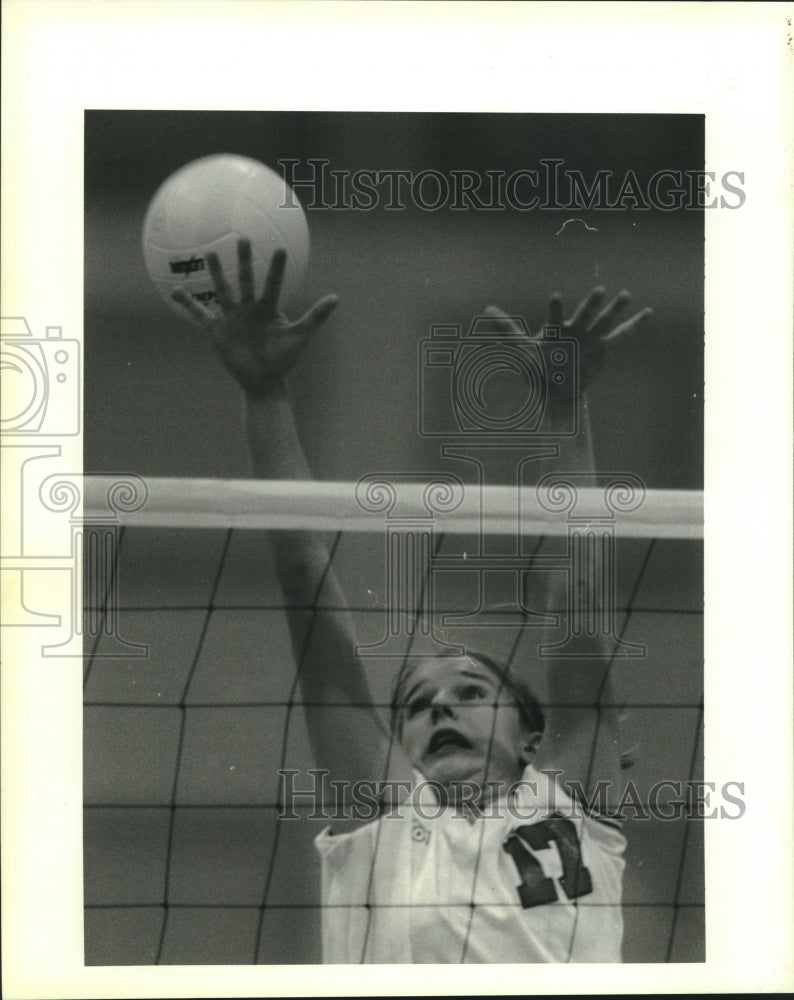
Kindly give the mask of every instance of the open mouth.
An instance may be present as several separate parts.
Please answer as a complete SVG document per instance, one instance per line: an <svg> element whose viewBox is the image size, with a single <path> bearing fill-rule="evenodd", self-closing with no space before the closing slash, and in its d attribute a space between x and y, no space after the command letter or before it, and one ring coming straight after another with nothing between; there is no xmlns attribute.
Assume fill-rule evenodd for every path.
<svg viewBox="0 0 794 1000"><path fill-rule="evenodd" d="M473 749L473 745L469 740L456 730L448 728L436 730L432 736L428 744L428 748L427 752L431 755L439 752L458 749L470 750Z"/></svg>

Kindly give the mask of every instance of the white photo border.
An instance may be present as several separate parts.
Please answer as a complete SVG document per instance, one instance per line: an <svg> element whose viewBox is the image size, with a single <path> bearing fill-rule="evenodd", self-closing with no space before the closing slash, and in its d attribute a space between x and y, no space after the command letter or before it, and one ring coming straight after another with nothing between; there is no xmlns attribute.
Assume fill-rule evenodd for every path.
<svg viewBox="0 0 794 1000"><path fill-rule="evenodd" d="M706 170L743 172L747 200L740 210L706 212L706 774L710 781L743 780L748 810L740 822L706 824L707 961L702 966L532 967L532 993L779 991L794 987L792 881L791 481L792 69L792 4L331 3L211 2L94 2L9 0L4 4L2 316L25 316L35 338L58 326L64 338L81 341L83 317L83 125L85 109L302 110L693 113L706 115ZM371 967L353 974L347 967L83 967L81 780L81 661L40 659L29 629L4 630L2 683L3 929L4 995L10 998L59 997L519 994L527 992L524 966L410 967ZM9 552L21 513L18 481L4 475L4 551ZM58 438L64 473L81 471L80 435ZM36 606L68 607L61 584L42 581ZM3 472L17 468L11 449L3 449Z"/></svg>

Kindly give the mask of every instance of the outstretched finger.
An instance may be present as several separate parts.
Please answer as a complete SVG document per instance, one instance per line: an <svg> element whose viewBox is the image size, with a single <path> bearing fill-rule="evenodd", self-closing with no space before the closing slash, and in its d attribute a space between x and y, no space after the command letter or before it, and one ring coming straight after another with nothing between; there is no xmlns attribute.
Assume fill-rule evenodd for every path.
<svg viewBox="0 0 794 1000"><path fill-rule="evenodd" d="M487 317L491 321L488 325L492 327L493 332L500 333L514 334L527 333L523 321L517 321L518 317L512 317L507 314L497 306L492 305L484 308L483 315Z"/></svg>
<svg viewBox="0 0 794 1000"><path fill-rule="evenodd" d="M284 276L286 261L286 251L278 248L273 254L268 271L262 296L260 300L260 307L266 311L276 312Z"/></svg>
<svg viewBox="0 0 794 1000"><path fill-rule="evenodd" d="M309 335L316 331L328 318L338 305L339 301L338 297L332 294L324 297L313 306L301 317L289 327L292 331Z"/></svg>
<svg viewBox="0 0 794 1000"><path fill-rule="evenodd" d="M207 262L217 298L222 311L225 313L232 309L234 304L230 288L224 274L218 257L216 253L211 252L207 254Z"/></svg>
<svg viewBox="0 0 794 1000"><path fill-rule="evenodd" d="M600 336L606 332L608 334L614 325L617 317L622 311L630 300L631 296L627 291L622 291L597 315L590 328L590 333L595 336Z"/></svg>
<svg viewBox="0 0 794 1000"><path fill-rule="evenodd" d="M252 260L251 242L247 239L240 239L237 244L238 262L238 278L241 302L246 303L253 301L254 295L254 282Z"/></svg>
<svg viewBox="0 0 794 1000"><path fill-rule="evenodd" d="M647 307L634 315L615 328L602 339L608 341L635 330L647 320L653 313L653 308Z"/></svg>
<svg viewBox="0 0 794 1000"><path fill-rule="evenodd" d="M601 286L593 289L587 298L581 302L570 319L568 325L573 327L580 326L584 329L588 329L589 324L592 318L605 296L605 289Z"/></svg>
<svg viewBox="0 0 794 1000"><path fill-rule="evenodd" d="M182 306L190 316L207 329L211 329L214 322L214 317L210 310L203 306L191 297L185 290L180 288L173 291L171 296L172 300Z"/></svg>

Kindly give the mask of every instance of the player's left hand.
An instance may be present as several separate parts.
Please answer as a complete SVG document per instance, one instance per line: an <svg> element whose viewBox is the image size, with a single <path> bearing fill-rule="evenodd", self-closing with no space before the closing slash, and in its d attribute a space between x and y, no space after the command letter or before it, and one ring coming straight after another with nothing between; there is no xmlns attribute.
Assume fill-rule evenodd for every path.
<svg viewBox="0 0 794 1000"><path fill-rule="evenodd" d="M631 299L629 291L622 291L605 305L606 290L601 286L594 288L566 320L561 295L555 295L550 299L548 325L559 328L561 338L575 338L578 343L578 383L580 391L587 386L606 358L610 344L618 338L635 331L652 315L653 309L647 307L621 320ZM504 326L505 332L509 329L515 332L516 327L502 310L494 306L488 306L484 312ZM539 332L533 339L543 335Z"/></svg>
<svg viewBox="0 0 794 1000"><path fill-rule="evenodd" d="M594 373L603 363L611 343L618 338L635 331L652 315L653 310L648 307L621 319L632 298L628 291L623 290L605 305L606 290L600 286L593 289L590 293L577 307L569 318L565 319L562 298L558 294L552 297L549 308L549 325L559 327L561 336L577 338L579 346L580 386L585 387Z"/></svg>

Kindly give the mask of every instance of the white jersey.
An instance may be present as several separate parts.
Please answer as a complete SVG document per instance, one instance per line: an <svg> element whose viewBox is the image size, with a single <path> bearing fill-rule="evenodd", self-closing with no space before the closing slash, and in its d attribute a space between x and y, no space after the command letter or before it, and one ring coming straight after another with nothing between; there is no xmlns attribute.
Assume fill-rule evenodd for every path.
<svg viewBox="0 0 794 1000"><path fill-rule="evenodd" d="M334 836L326 829L315 840L322 857L323 955L325 963L432 963L621 962L622 929L621 894L625 839L615 824L590 817L545 775L529 767L514 800L473 821L451 811L408 803L360 829Z"/></svg>

